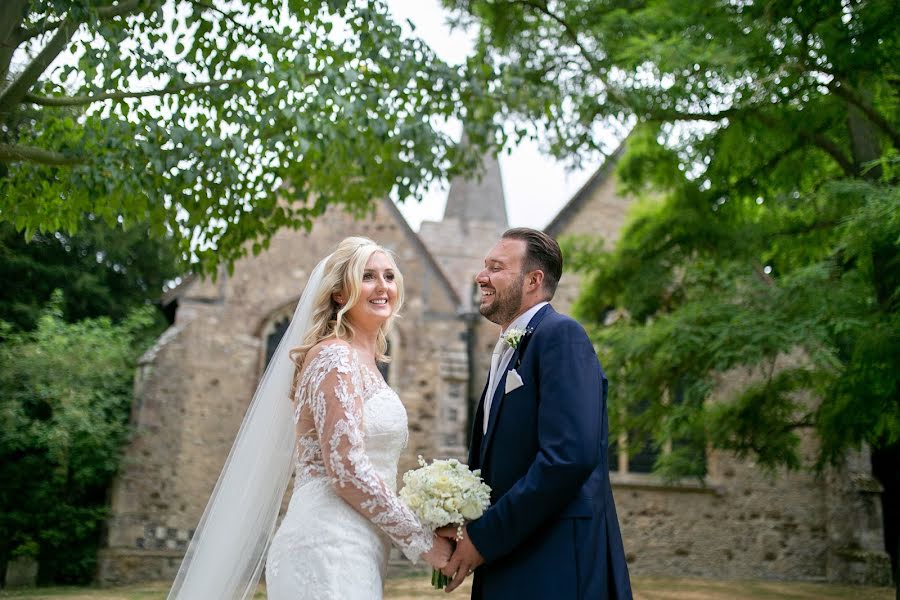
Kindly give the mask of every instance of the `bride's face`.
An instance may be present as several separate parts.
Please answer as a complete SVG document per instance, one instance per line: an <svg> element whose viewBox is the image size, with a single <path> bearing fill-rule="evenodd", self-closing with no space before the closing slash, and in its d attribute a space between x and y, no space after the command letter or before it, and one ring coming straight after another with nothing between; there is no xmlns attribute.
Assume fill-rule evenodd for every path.
<svg viewBox="0 0 900 600"><path fill-rule="evenodd" d="M349 309L346 314L352 323L366 329L373 329L379 327L392 315L397 302L398 294L394 266L385 253L379 251L372 254L366 264L360 284L360 295L356 304Z"/></svg>

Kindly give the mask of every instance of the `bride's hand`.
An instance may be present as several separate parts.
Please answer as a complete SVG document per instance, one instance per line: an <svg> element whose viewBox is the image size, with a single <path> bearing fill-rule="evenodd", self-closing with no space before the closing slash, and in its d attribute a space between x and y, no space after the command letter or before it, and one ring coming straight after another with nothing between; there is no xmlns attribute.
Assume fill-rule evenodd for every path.
<svg viewBox="0 0 900 600"><path fill-rule="evenodd" d="M448 563L453 551L453 544L447 539L436 534L433 537L433 543L432 547L429 551L422 554L422 559L428 563L433 569L441 569Z"/></svg>

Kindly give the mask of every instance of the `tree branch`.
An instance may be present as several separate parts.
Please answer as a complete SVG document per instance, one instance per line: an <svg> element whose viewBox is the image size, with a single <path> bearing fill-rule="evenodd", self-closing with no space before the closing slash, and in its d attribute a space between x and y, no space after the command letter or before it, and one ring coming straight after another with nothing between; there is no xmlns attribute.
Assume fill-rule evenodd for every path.
<svg viewBox="0 0 900 600"><path fill-rule="evenodd" d="M854 177L859 175L859 170L852 160L845 155L837 144L820 133L807 131L799 128L798 132L800 135L809 139L813 145L817 146L831 156L848 176Z"/></svg>
<svg viewBox="0 0 900 600"><path fill-rule="evenodd" d="M784 431L790 431L795 429L808 428L814 427L816 424L816 422L813 414L807 414L802 418L798 420L794 421L790 421L785 424L783 428Z"/></svg>
<svg viewBox="0 0 900 600"><path fill-rule="evenodd" d="M20 29L29 0L4 0L0 5L0 82L5 81L8 71L12 56L18 46L16 35Z"/></svg>
<svg viewBox="0 0 900 600"><path fill-rule="evenodd" d="M800 225L781 230L771 232L767 238L784 237L793 237L795 236L833 228L841 224L842 219L836 218L817 222Z"/></svg>
<svg viewBox="0 0 900 600"><path fill-rule="evenodd" d="M896 129L869 103L862 97L854 92L847 83L836 78L830 81L827 86L830 91L856 107L876 126L889 136L895 148L900 148L900 132Z"/></svg>
<svg viewBox="0 0 900 600"><path fill-rule="evenodd" d="M873 106L861 95L853 90L852 86L836 72L818 65L810 64L808 56L803 56L803 61L810 73L820 72L833 78L825 85L829 91L859 109L873 124L884 132L891 140L895 148L900 148L900 132ZM887 75L886 80L896 84L896 76Z"/></svg>
<svg viewBox="0 0 900 600"><path fill-rule="evenodd" d="M0 94L0 114L11 112L12 108L23 100L31 88L53 61L66 46L82 23L68 16L56 25L56 33L21 73ZM150 0L123 0L116 5L97 8L96 13L102 20L126 14L133 11Z"/></svg>
<svg viewBox="0 0 900 600"><path fill-rule="evenodd" d="M69 166L84 163L82 159L43 149L34 147L18 145L12 145L0 143L0 162L29 162L53 166Z"/></svg>
<svg viewBox="0 0 900 600"><path fill-rule="evenodd" d="M806 144L798 136L791 144L769 157L764 164L755 167L748 173L731 182L726 183L726 189L722 191L726 194L728 190L742 189L747 183L755 187L754 181L761 177L765 177L771 170L775 169L782 160Z"/></svg>
<svg viewBox="0 0 900 600"><path fill-rule="evenodd" d="M123 0L115 5L96 8L96 13L100 18L105 19L116 17L132 12L140 6L142 2L147 3L147 0Z"/></svg>
<svg viewBox="0 0 900 600"><path fill-rule="evenodd" d="M858 177L859 170L852 160L845 155L840 147L834 142L821 133L797 127L795 130L798 135L817 147L829 154L838 164L848 177ZM759 113L754 116L766 126L777 130L781 125L772 118L761 113Z"/></svg>
<svg viewBox="0 0 900 600"><path fill-rule="evenodd" d="M11 112L13 107L21 102L30 89L68 43L80 24L67 18L60 25L55 34L41 51L28 65L0 94L0 114Z"/></svg>
<svg viewBox="0 0 900 600"><path fill-rule="evenodd" d="M205 9L217 13L248 34L253 36L263 42L267 41L259 34L261 33L242 23L238 22L235 18L235 13L225 11L206 2L203 2L199 0L189 0L191 4Z"/></svg>
<svg viewBox="0 0 900 600"><path fill-rule="evenodd" d="M629 107L629 105L626 98L622 95L612 86L607 81L600 73L602 65L599 64L592 55L581 42L575 29L564 19L551 11L545 0L543 3L536 0L512 0L512 4L519 4L533 9L544 15L554 21L562 27L566 35L577 48L590 67L594 70L594 74L605 87L605 92L617 101Z"/></svg>
<svg viewBox="0 0 900 600"><path fill-rule="evenodd" d="M36 37L44 33L57 29L66 21L63 19L55 21L50 21L47 17L39 23L31 29L20 29L16 35L16 45L20 44Z"/></svg>
<svg viewBox="0 0 900 600"><path fill-rule="evenodd" d="M733 108L724 109L715 113L699 112L683 112L675 110L662 110L660 111L646 110L642 116L649 121L703 121L718 122L741 113L751 113L754 107L731 107Z"/></svg>
<svg viewBox="0 0 900 600"><path fill-rule="evenodd" d="M246 82L250 80L250 75L238 78L223 80L217 80L180 85L170 86L157 90L152 90L141 92L127 92L101 93L70 97L54 97L40 96L33 94L26 94L24 100L38 105L55 107L87 105L96 102L108 100L119 100L157 96L168 94Z"/></svg>

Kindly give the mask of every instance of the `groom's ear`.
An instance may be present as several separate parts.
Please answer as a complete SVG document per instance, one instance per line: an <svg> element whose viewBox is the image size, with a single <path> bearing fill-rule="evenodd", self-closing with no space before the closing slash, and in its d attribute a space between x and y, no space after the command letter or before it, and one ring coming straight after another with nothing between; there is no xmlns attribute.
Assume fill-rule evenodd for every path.
<svg viewBox="0 0 900 600"><path fill-rule="evenodd" d="M544 275L543 271L539 270L535 270L528 273L526 277L526 283L527 291L540 291L542 287L543 283Z"/></svg>

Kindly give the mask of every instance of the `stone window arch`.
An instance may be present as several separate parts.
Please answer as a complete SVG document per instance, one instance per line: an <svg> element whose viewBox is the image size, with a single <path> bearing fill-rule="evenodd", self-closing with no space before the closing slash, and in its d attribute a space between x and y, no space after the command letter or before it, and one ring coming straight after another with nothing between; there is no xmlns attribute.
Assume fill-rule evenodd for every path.
<svg viewBox="0 0 900 600"><path fill-rule="evenodd" d="M295 300L272 312L265 320L260 328L261 348L260 367L259 371L260 377L265 370L280 342L287 330L294 312L297 300ZM393 387L393 379L399 371L402 342L396 326L387 337L388 345L386 355L392 358L391 363L378 363L378 368L386 382Z"/></svg>
<svg viewBox="0 0 900 600"><path fill-rule="evenodd" d="M261 376L264 372L270 361L277 347L287 330L296 307L297 300L295 299L272 312L264 319L259 331L260 344L259 375Z"/></svg>

